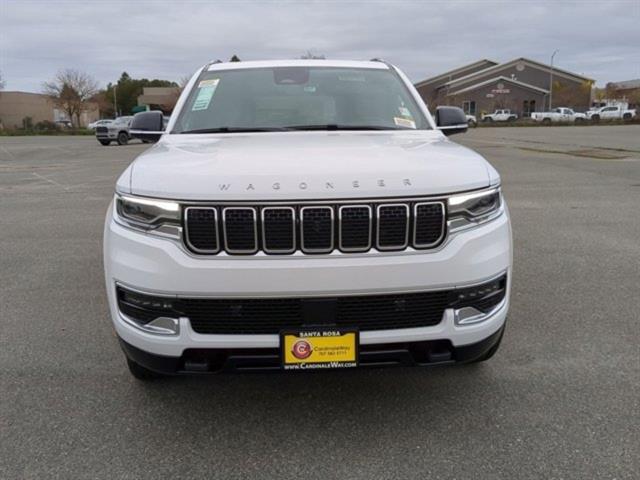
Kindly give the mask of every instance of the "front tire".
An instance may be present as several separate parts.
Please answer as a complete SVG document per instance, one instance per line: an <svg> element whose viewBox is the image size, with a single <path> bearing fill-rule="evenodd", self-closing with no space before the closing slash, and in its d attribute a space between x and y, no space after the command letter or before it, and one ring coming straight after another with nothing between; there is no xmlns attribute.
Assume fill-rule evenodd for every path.
<svg viewBox="0 0 640 480"><path fill-rule="evenodd" d="M108 140L98 140L100 144L104 146L108 146L111 142Z"/></svg>
<svg viewBox="0 0 640 480"><path fill-rule="evenodd" d="M118 135L117 139L118 145L126 145L128 142L129 138L127 133L125 132L120 132Z"/></svg>
<svg viewBox="0 0 640 480"><path fill-rule="evenodd" d="M143 381L150 381L162 378L162 375L152 371L127 358L127 365L130 372L132 376L138 380Z"/></svg>

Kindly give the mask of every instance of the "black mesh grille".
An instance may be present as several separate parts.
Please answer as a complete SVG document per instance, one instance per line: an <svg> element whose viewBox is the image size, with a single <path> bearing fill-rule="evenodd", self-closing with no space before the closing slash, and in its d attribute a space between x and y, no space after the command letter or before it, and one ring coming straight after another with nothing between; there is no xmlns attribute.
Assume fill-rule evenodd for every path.
<svg viewBox="0 0 640 480"><path fill-rule="evenodd" d="M200 251L215 252L219 250L217 231L217 216L215 208L188 208L186 211L186 232L189 242L193 248Z"/></svg>
<svg viewBox="0 0 640 480"><path fill-rule="evenodd" d="M98 127L96 127L96 133L103 134L107 134L108 132L108 127L100 126Z"/></svg>
<svg viewBox="0 0 640 480"><path fill-rule="evenodd" d="M226 299L222 300L210 299L182 299L177 303L185 315L189 318L194 331L203 334L276 334L286 328L299 328L308 325L318 325L317 321L305 318L303 304L308 299L294 298L292 299ZM363 331L418 327L436 325L441 321L448 299L448 292L427 292L410 294L361 296L326 299L336 303L334 318L324 318L324 324L328 326L334 325L356 327Z"/></svg>
<svg viewBox="0 0 640 480"><path fill-rule="evenodd" d="M408 236L408 206L404 205L386 205L379 207L378 218L378 246L385 249L402 248L406 247Z"/></svg>
<svg viewBox="0 0 640 480"><path fill-rule="evenodd" d="M347 251L361 250L366 250L370 248L371 238L371 209L367 206L354 206L352 207L342 207L340 211L340 248Z"/></svg>
<svg viewBox="0 0 640 480"><path fill-rule="evenodd" d="M181 309L190 320L193 330L198 333L207 334L268 334L278 333L283 328L302 326L301 299L240 299L236 300L228 299L183 299L180 303Z"/></svg>
<svg viewBox="0 0 640 480"><path fill-rule="evenodd" d="M229 208L224 210L224 228L226 243L226 249L232 252L252 252L257 250L256 225L255 210L252 208Z"/></svg>
<svg viewBox="0 0 640 480"><path fill-rule="evenodd" d="M294 238L295 222L294 212L292 208L264 208L263 215L264 249L269 252L291 252L295 246Z"/></svg>
<svg viewBox="0 0 640 480"><path fill-rule="evenodd" d="M303 250L309 251L318 250L327 251L332 249L333 244L332 221L332 207L309 207L302 210L302 236Z"/></svg>
<svg viewBox="0 0 640 480"><path fill-rule="evenodd" d="M422 246L430 246L434 244L443 237L444 209L442 203L431 203L427 204L419 204L416 206L415 221L415 246L419 248Z"/></svg>

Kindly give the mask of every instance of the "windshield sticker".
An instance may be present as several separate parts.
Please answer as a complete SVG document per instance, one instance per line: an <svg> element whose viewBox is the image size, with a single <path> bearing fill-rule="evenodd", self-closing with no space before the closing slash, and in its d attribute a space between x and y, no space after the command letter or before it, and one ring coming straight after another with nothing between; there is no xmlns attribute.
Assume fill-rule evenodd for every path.
<svg viewBox="0 0 640 480"><path fill-rule="evenodd" d="M204 80L199 83L197 96L194 102L192 107L192 111L196 111L205 110L208 108L219 82L219 79L212 79L208 80Z"/></svg>
<svg viewBox="0 0 640 480"><path fill-rule="evenodd" d="M395 117L394 116L394 121L397 126L405 127L406 128L416 129L416 125L414 121L405 118Z"/></svg>
<svg viewBox="0 0 640 480"><path fill-rule="evenodd" d="M412 115L408 108L407 108L403 106L398 108L401 116L404 117L406 117L410 119L412 118Z"/></svg>

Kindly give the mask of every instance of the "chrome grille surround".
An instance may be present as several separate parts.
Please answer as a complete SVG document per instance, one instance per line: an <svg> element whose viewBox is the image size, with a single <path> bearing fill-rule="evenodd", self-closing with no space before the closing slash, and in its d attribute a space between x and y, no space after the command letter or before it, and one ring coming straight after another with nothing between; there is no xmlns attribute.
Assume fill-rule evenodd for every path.
<svg viewBox="0 0 640 480"><path fill-rule="evenodd" d="M288 206L270 206L261 208L261 222L262 248L266 254L290 254L296 251L296 212L294 207ZM266 228L267 220L267 212L286 211L291 213L291 248L276 248L268 246L268 233Z"/></svg>
<svg viewBox="0 0 640 480"><path fill-rule="evenodd" d="M258 250L258 234L256 209L253 207L225 207L222 211L222 218L224 242L226 252L233 254L255 254ZM253 238L253 247L247 248L236 248L229 245L231 242L240 244L243 239L239 238L229 238L230 236L243 235L244 232L235 231L237 232L230 231L229 224L230 221L235 214L242 212L250 212L253 218L252 222Z"/></svg>
<svg viewBox="0 0 640 480"><path fill-rule="evenodd" d="M334 233L335 227L334 208L330 206L305 206L300 209L300 226L301 250L305 253L329 253L334 250ZM322 211L327 209L330 213L330 241L329 246L325 248L309 246L305 245L305 212L318 211ZM310 242L310 238L307 238L307 242Z"/></svg>
<svg viewBox="0 0 640 480"><path fill-rule="evenodd" d="M402 250L408 246L409 236L409 232L411 229L410 209L408 204L400 203L391 203L387 204L381 204L377 206L376 215L377 220L376 226L377 230L376 235L376 248L381 251ZM406 220L405 219L406 224L405 229L404 240L401 244L391 245L382 245L380 240L382 235L380 231L381 221L381 210L389 208L397 208L405 210Z"/></svg>
<svg viewBox="0 0 640 480"><path fill-rule="evenodd" d="M184 220L183 242L187 250L200 256L220 254L239 255L252 255L260 252L270 255L288 255L304 253L308 255L329 254L335 251L345 253L355 253L434 249L443 243L447 235L447 216L446 201L443 197L433 198L418 197L398 198L388 198L341 200L258 201L254 202L233 201L205 202L183 201ZM218 251L197 250L190 239L187 211L197 209L215 209L217 222ZM268 245L267 236L266 216L272 216L279 210L288 212L293 218L293 230L291 234L293 248L275 248L273 241ZM404 235L394 235L404 239L403 243L390 245L380 244L380 212L387 208L402 209L406 212L406 222L398 222L404 226ZM357 246L350 246L348 241L343 243L345 212L360 221L364 211L370 215L368 242L365 249L362 222L359 227ZM421 214L429 213L429 227L438 229L430 235L437 240L427 243L415 243L418 238L416 220L419 207L424 205L432 208L420 210ZM238 214L243 219L252 218L251 233L245 234L240 249L233 233L237 233L237 227L229 236L228 227L229 221L237 220ZM281 223L278 234L280 241L284 238ZM359 213L349 209L362 209ZM285 243L288 247L290 243L281 241L281 246Z"/></svg>
<svg viewBox="0 0 640 480"><path fill-rule="evenodd" d="M446 214L446 208L444 202L416 202L413 207L413 214L414 222L416 221L420 207L425 206L435 206L439 205L442 213L442 219L441 234L435 241L428 243L420 243L417 238L418 234L418 229L416 226L413 230L413 243L414 247L419 249L432 248L438 245L443 240L446 235L447 228L446 221L447 223Z"/></svg>
<svg viewBox="0 0 640 480"><path fill-rule="evenodd" d="M196 253L205 254L217 254L220 250L220 239L218 221L218 213L216 207L192 206L185 208L184 235L184 240L189 248ZM213 224L215 231L212 239L215 244L215 248L209 249L200 248L194 245L191 240L192 240L191 234L189 228L189 218L191 212L205 212L213 214Z"/></svg>
<svg viewBox="0 0 640 480"><path fill-rule="evenodd" d="M338 207L338 241L339 249L344 252L364 252L369 250L372 245L372 222L373 224L372 210L370 205L359 205L342 205ZM343 211L347 209L366 209L369 221L368 222L368 238L367 243L361 246L345 246L343 240Z"/></svg>

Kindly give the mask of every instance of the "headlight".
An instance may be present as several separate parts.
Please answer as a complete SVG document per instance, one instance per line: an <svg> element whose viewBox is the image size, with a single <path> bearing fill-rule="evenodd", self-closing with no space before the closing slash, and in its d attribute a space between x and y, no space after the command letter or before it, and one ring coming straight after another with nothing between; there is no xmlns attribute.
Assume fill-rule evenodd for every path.
<svg viewBox="0 0 640 480"><path fill-rule="evenodd" d="M486 190L453 196L448 199L449 230L454 231L486 222L495 218L503 212L503 204L501 192L499 187Z"/></svg>
<svg viewBox="0 0 640 480"><path fill-rule="evenodd" d="M125 226L138 230L159 235L180 238L181 228L181 209L179 203L171 201L138 197L127 196L116 194L114 201L114 215L117 222Z"/></svg>

